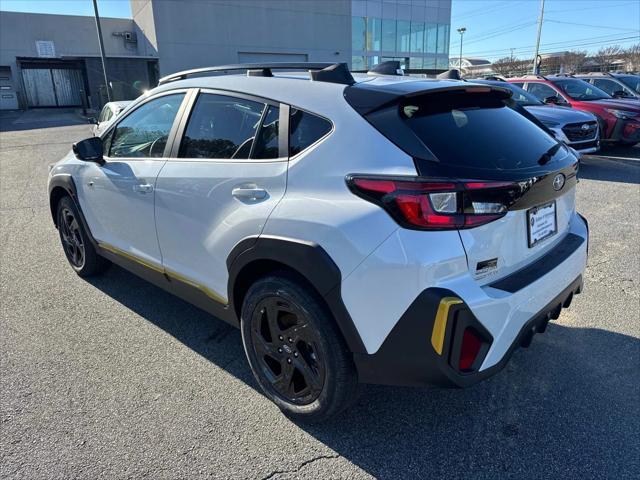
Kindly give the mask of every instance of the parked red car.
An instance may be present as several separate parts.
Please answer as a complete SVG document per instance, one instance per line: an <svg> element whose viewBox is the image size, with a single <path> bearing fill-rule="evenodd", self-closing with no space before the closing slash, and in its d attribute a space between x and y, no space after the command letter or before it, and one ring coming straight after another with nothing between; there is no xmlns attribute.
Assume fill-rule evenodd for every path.
<svg viewBox="0 0 640 480"><path fill-rule="evenodd" d="M519 78L513 78L508 81L526 90L546 103L556 104L590 112L596 115L599 121L602 141L619 143L630 146L640 142L640 101L631 99L615 99L602 90L582 80L568 76L553 76L530 75Z"/></svg>

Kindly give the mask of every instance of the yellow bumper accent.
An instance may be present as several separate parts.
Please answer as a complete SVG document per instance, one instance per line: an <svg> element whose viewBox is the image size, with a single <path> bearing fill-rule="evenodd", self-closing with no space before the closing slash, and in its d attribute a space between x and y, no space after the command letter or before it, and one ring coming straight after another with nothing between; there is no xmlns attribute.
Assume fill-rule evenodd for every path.
<svg viewBox="0 0 640 480"><path fill-rule="evenodd" d="M105 250L122 257L157 272L165 275L171 279L190 286L199 290L208 297L215 301L224 305L228 304L228 300L207 287L198 283L191 279L176 272L165 269L163 266L139 257L107 243L99 242L99 246Z"/></svg>
<svg viewBox="0 0 640 480"><path fill-rule="evenodd" d="M435 351L440 355L442 355L446 330L450 307L453 305L463 303L462 300L456 297L445 297L441 299L436 315L431 338L431 343Z"/></svg>

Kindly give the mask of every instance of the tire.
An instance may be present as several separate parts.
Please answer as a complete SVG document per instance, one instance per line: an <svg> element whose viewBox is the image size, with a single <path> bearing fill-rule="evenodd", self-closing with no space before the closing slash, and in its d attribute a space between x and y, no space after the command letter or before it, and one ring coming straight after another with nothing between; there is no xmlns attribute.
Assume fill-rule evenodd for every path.
<svg viewBox="0 0 640 480"><path fill-rule="evenodd" d="M83 277L87 277L99 274L106 270L109 266L110 262L98 254L90 240L88 235L83 226L77 207L70 197L65 196L57 203L57 219L58 231L65 255L69 263L79 276Z"/></svg>
<svg viewBox="0 0 640 480"><path fill-rule="evenodd" d="M244 348L252 371L264 394L271 400L289 417L295 420L312 423L324 421L338 414L351 405L357 398L359 390L357 374L352 357L335 322L316 293L301 280L285 272L258 279L249 289L244 299L241 317L241 329Z"/></svg>

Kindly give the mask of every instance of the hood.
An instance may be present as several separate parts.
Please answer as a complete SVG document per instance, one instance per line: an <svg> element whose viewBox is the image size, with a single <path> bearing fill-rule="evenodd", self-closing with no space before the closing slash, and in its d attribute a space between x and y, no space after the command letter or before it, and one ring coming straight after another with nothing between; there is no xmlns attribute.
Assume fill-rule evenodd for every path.
<svg viewBox="0 0 640 480"><path fill-rule="evenodd" d="M525 106L524 108L542 122L557 122L561 124L595 121L596 117L592 114L588 112L575 110L571 108L546 105L536 105L534 106Z"/></svg>
<svg viewBox="0 0 640 480"><path fill-rule="evenodd" d="M623 110L627 110L640 113L640 101L632 99L604 99L602 100L597 100L589 102L599 105L605 108L619 109Z"/></svg>

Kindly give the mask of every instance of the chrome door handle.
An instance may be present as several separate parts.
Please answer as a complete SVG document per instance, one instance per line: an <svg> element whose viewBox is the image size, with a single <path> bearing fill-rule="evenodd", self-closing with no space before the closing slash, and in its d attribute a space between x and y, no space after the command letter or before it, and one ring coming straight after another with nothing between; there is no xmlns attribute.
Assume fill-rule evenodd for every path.
<svg viewBox="0 0 640 480"><path fill-rule="evenodd" d="M264 189L256 187L237 187L232 190L232 195L236 198L246 200L261 200L267 197L267 191Z"/></svg>
<svg viewBox="0 0 640 480"><path fill-rule="evenodd" d="M134 191L139 192L137 193L145 194L150 192L153 191L153 185L151 184L141 184L137 185L134 185Z"/></svg>

